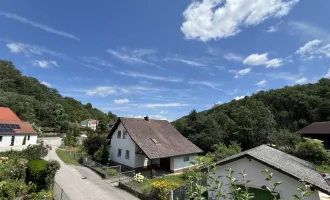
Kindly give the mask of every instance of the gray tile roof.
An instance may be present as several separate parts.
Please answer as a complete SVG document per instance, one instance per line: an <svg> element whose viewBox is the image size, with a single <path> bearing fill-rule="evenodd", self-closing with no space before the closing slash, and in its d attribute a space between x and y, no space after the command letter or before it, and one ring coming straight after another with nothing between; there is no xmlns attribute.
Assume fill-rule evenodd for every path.
<svg viewBox="0 0 330 200"><path fill-rule="evenodd" d="M222 165L240 159L244 157L249 157L270 167L289 176L298 180L303 180L311 184L315 187L320 191L330 195L330 187L322 177L315 169L315 168L312 164L308 162L288 154L281 151L273 148L266 145L261 145L261 146L239 153L229 157L217 162L217 165Z"/></svg>
<svg viewBox="0 0 330 200"><path fill-rule="evenodd" d="M112 135L120 123L121 121L125 128L132 139L150 159L170 157L189 154L202 153L203 151L187 139L170 123L166 120L155 120L149 119L148 121L144 119L130 118L122 118L122 117L117 120L108 137L110 139Z"/></svg>

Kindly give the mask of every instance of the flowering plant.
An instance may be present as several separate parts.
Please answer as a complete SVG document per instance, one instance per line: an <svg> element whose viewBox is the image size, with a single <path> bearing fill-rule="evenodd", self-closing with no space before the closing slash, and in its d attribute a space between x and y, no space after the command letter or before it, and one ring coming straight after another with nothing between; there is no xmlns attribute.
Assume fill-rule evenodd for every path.
<svg viewBox="0 0 330 200"><path fill-rule="evenodd" d="M141 176L141 173L139 173L134 176L134 180L141 183L145 180L145 178L142 174Z"/></svg>

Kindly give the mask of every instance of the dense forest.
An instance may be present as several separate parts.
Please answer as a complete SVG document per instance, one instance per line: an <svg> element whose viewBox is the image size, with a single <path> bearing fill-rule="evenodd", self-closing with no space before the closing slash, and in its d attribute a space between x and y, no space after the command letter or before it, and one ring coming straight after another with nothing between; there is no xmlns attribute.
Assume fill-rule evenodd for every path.
<svg viewBox="0 0 330 200"><path fill-rule="evenodd" d="M177 120L173 124L178 130L206 152L212 151L215 145L222 143L228 145L233 141L238 142L244 150L253 147L270 142L279 135L282 137L287 133L295 132L313 122L330 120L330 79L322 79L314 84L299 85L266 91L262 91L240 100L232 100L231 102L220 105L215 105L212 109L197 113L194 109L189 115Z"/></svg>
<svg viewBox="0 0 330 200"><path fill-rule="evenodd" d="M91 118L100 120L100 123L106 124L116 116L110 112L107 114L93 107L91 103L83 104L73 98L67 97L62 97L56 89L47 87L39 82L36 78L23 76L21 72L15 68L12 62L4 60L0 60L0 107L10 107L22 120L27 121L41 127L45 130L66 130L72 123L78 123L83 120Z"/></svg>

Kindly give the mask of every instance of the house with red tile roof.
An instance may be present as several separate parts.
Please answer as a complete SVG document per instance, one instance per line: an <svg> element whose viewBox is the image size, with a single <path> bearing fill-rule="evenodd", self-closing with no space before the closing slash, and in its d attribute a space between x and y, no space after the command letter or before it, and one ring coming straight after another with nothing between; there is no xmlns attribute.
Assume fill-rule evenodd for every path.
<svg viewBox="0 0 330 200"><path fill-rule="evenodd" d="M5 107L0 107L0 148L3 147L19 147L17 146L23 147L28 145L32 145L37 143L37 139L38 135L37 133L28 122L24 122L20 120L18 116L9 108Z"/></svg>
<svg viewBox="0 0 330 200"><path fill-rule="evenodd" d="M184 169L192 166L191 161L194 161L198 154L203 152L202 150L186 138L167 120L154 120L147 117L143 119L131 118L124 118L120 117L113 126L108 136L111 141L110 148L110 160L115 164L119 164L126 169L133 169L143 171L143 170L158 169L176 173L181 171Z"/></svg>

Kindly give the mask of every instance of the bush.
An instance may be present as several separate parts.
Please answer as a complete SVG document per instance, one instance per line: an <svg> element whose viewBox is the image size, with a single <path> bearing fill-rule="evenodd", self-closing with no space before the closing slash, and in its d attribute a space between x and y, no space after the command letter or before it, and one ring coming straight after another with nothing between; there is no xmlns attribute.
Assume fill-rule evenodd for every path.
<svg viewBox="0 0 330 200"><path fill-rule="evenodd" d="M27 183L31 182L36 184L39 188L44 188L46 185L46 179L45 181L47 174L47 161L43 160L32 160L34 161L29 161L27 165L26 178L26 183Z"/></svg>
<svg viewBox="0 0 330 200"><path fill-rule="evenodd" d="M216 160L221 160L227 157L231 156L240 152L241 152L241 145L236 142L231 142L229 146L227 148L227 146L223 144L219 144L213 147L214 151L214 156Z"/></svg>
<svg viewBox="0 0 330 200"><path fill-rule="evenodd" d="M46 176L45 180L46 184L46 189L47 189L51 190L53 187L56 173L60 168L60 163L58 161L54 160L50 160L50 162L49 160L46 166Z"/></svg>
<svg viewBox="0 0 330 200"><path fill-rule="evenodd" d="M324 148L322 143L319 141L307 138L305 138L304 141L301 142L296 145L296 153L295 151L296 156L302 159L312 162L316 164L320 164L327 163L329 158L327 153Z"/></svg>
<svg viewBox="0 0 330 200"><path fill-rule="evenodd" d="M114 169L110 169L107 171L107 175L110 176L118 176L119 174L120 173L116 170Z"/></svg>
<svg viewBox="0 0 330 200"><path fill-rule="evenodd" d="M285 152L290 154L294 154L295 148L298 143L301 142L301 136L296 133L292 133L287 130L280 130L277 132L271 133L268 138L270 144L276 145L276 149L277 148Z"/></svg>
<svg viewBox="0 0 330 200"><path fill-rule="evenodd" d="M15 158L23 158L29 160L38 160L45 157L48 153L48 152L51 148L51 146L49 145L45 145L41 143L42 144L36 145L28 145L24 150L20 151L16 151L12 150L4 152L0 152L0 157L2 156L6 157Z"/></svg>

